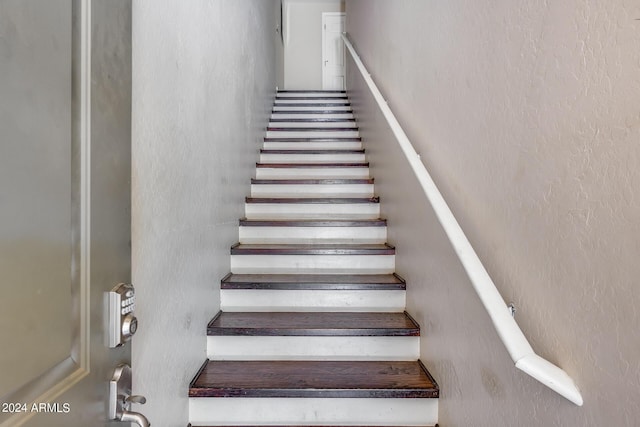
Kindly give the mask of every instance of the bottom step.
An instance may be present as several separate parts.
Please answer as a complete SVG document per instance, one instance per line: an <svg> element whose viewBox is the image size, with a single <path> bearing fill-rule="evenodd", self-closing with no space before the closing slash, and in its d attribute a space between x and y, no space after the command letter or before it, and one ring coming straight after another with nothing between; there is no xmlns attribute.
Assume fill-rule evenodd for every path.
<svg viewBox="0 0 640 427"><path fill-rule="evenodd" d="M316 362L306 361L207 361L191 383L189 393L190 422L195 426L220 425L297 425L410 426L436 425L438 417L438 386L423 365L418 361L409 362L385 361L348 362L326 361Z"/></svg>

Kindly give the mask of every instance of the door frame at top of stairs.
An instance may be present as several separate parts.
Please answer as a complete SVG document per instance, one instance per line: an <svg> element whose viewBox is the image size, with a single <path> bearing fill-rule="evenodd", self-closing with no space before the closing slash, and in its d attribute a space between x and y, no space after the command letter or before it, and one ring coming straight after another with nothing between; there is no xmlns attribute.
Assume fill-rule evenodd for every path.
<svg viewBox="0 0 640 427"><path fill-rule="evenodd" d="M322 12L322 56L321 60L322 74L322 90L345 90L346 64L345 65L346 57L346 51L343 47L343 55L342 67L343 83L341 88L337 88L330 85L327 63L329 55L327 55L327 50L329 47L326 42L326 27L328 18L339 17L343 18L342 25L342 30L344 33L346 14L343 12Z"/></svg>

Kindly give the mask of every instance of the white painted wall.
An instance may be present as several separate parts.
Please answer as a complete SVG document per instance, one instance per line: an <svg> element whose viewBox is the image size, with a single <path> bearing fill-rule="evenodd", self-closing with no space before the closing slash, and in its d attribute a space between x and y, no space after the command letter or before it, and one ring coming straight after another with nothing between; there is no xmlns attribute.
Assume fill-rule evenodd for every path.
<svg viewBox="0 0 640 427"><path fill-rule="evenodd" d="M219 309L219 280L230 270L229 246L238 240L237 219L243 215L244 200L264 132L276 82L274 43L276 1L193 0L186 2L163 0L141 0L133 3L133 281L138 290L137 311L141 326L133 341L134 392L146 395L148 402L141 410L158 426L185 426L188 421L187 386L206 357L206 324Z"/></svg>
<svg viewBox="0 0 640 427"><path fill-rule="evenodd" d="M284 51L284 88L290 90L305 89L318 90L322 89L322 12L344 12L344 0L284 0L284 34L285 38Z"/></svg>
<svg viewBox="0 0 640 427"><path fill-rule="evenodd" d="M431 1L347 0L347 30L370 72L398 117L507 302L518 305L517 320L536 352L565 369L577 382L586 401L581 409L515 369L414 179L352 63L348 65L348 82L384 213L389 220L389 239L397 248L397 271L408 280L407 309L423 327L422 358L441 386L440 424L448 426L492 426L527 427L538 425L577 427L602 425L633 426L640 417L640 347L637 343L640 297L637 289L640 225L640 50L640 2L629 0L513 3L463 0Z"/></svg>

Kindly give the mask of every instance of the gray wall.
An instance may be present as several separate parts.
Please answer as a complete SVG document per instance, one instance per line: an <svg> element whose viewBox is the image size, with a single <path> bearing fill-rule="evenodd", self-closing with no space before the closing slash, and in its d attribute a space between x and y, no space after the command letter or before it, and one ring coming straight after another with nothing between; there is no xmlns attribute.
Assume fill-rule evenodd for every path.
<svg viewBox="0 0 640 427"><path fill-rule="evenodd" d="M193 0L188 2L141 0L133 3L133 279L138 288L138 315L141 327L133 342L134 391L147 396L148 402L142 409L153 425L182 426L187 424L188 402L187 398L188 384L206 357L206 324L219 309L219 281L229 270L229 248L237 239L237 219L243 215L243 204L257 157L276 83L274 40L275 26L274 1Z"/></svg>
<svg viewBox="0 0 640 427"><path fill-rule="evenodd" d="M444 426L633 426L640 417L640 348L638 344L640 255L640 112L640 3L631 0L550 2L423 1L347 0L347 29L364 61L419 152L506 301L518 305L517 320L537 353L564 368L577 382L584 395L585 405L580 409L514 368L405 162L351 62L347 76L384 211L390 222L390 241L398 246L397 271L408 279L408 310L423 325L422 357L441 385L440 423Z"/></svg>

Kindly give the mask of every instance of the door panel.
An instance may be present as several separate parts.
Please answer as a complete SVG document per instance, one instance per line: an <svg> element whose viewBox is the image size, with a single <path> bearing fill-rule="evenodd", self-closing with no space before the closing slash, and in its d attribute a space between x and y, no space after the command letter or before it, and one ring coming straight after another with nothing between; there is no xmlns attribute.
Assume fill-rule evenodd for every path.
<svg viewBox="0 0 640 427"><path fill-rule="evenodd" d="M0 426L91 426L112 425L106 419L108 381L116 364L130 360L130 344L116 349L106 348L104 331L104 293L118 283L130 280L130 190L131 0L2 0L0 5L0 128L3 136L0 145L0 267L4 297L0 300L0 334L3 350L0 354L0 401L14 404L0 411Z"/></svg>
<svg viewBox="0 0 640 427"><path fill-rule="evenodd" d="M327 12L322 14L323 28L323 90L342 90L346 87L344 85L345 67L345 56L344 45L341 36L344 31L345 23L345 13L338 13Z"/></svg>
<svg viewBox="0 0 640 427"><path fill-rule="evenodd" d="M71 220L70 166L71 160L71 32L71 14L58 2L45 3L39 7L33 2L8 1L0 3L0 61L0 127L2 136L0 147L0 269L2 273L3 295L0 301L0 311L3 322L11 321L10 327L0 327L0 342L7 343L0 352L0 366L9 366L0 379L0 395L4 395L39 376L69 357L71 345L70 293L71 289ZM39 355L24 361L23 353ZM11 19L19 14L22 21Z"/></svg>

